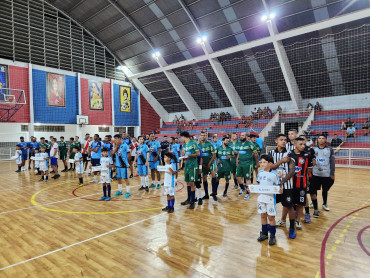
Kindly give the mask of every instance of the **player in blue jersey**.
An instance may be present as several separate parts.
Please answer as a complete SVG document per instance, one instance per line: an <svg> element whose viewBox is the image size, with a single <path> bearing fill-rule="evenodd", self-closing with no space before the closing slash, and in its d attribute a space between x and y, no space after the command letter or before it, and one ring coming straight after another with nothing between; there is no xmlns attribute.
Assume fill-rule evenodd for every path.
<svg viewBox="0 0 370 278"><path fill-rule="evenodd" d="M35 156L35 150L37 147L38 149L40 144L37 142L36 137L32 136L31 135L31 140L28 144L29 150L29 157L28 168L30 171L31 167L31 163L33 163L33 168L35 168L35 164L34 160L31 160L31 157L34 156Z"/></svg>
<svg viewBox="0 0 370 278"><path fill-rule="evenodd" d="M102 145L101 141L99 141L99 136L98 134L94 134L94 141L90 143L89 150L91 154L91 163L92 167L95 167L100 166L101 151ZM97 176L99 172L98 171L94 171L93 173L94 175L94 179L89 182L97 182Z"/></svg>
<svg viewBox="0 0 370 278"><path fill-rule="evenodd" d="M144 139L143 136L139 136L138 139L139 144L137 145L136 150L136 155L134 160L134 164L137 168L137 172L140 177L141 182L141 186L138 190L144 190L149 191L149 185L148 170L150 155L148 146L144 143Z"/></svg>
<svg viewBox="0 0 370 278"><path fill-rule="evenodd" d="M174 156L176 158L171 160L171 163L173 170L177 173L175 174L176 178L176 182L177 182L179 167L179 159L181 150L180 148L181 144L177 143L175 143L175 137L170 137L170 141L169 149L170 151Z"/></svg>
<svg viewBox="0 0 370 278"><path fill-rule="evenodd" d="M20 147L20 148L22 151L22 158L21 171L25 171L26 170L25 168L25 164L27 159L28 153L28 147L29 149L28 143L24 141L24 137L22 137L24 136L20 137L20 143L18 143Z"/></svg>
<svg viewBox="0 0 370 278"><path fill-rule="evenodd" d="M133 145L131 140L129 136L128 137L126 132L123 132L122 135L122 142L126 143L129 147L131 151ZM129 178L133 178L133 167L132 162L134 161L129 160L130 170L131 174L130 174Z"/></svg>
<svg viewBox="0 0 370 278"><path fill-rule="evenodd" d="M155 134L150 134L150 141L148 144L150 155L149 164L149 168L151 171L152 184L148 187L152 188L155 187L155 178L157 175L157 184L156 188L159 189L161 186L160 180L161 180L160 172L156 170L159 164L161 156L161 151L160 144L156 139L154 135Z"/></svg>
<svg viewBox="0 0 370 278"><path fill-rule="evenodd" d="M125 180L126 186L126 193L123 198L127 198L131 196L130 191L130 186L128 176L129 161L131 160L131 155L129 146L126 143L122 142L122 139L120 134L115 134L114 137L115 149L112 151L112 155L115 154L115 165L117 174L118 186L118 191L113 195L115 196L122 195L122 179Z"/></svg>

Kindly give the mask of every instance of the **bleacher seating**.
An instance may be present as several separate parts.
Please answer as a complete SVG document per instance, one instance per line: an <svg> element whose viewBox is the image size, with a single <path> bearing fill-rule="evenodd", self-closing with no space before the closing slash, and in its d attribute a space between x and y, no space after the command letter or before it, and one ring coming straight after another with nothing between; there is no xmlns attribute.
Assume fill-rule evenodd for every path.
<svg viewBox="0 0 370 278"><path fill-rule="evenodd" d="M346 148L370 148L370 136L363 136L367 131L362 129L362 125L369 116L370 118L370 108L363 108L359 109L337 110L323 111L319 111L315 113L314 119L311 123L310 127L314 134L318 134L324 132L324 131L328 132L328 141L330 141L334 134L337 134L339 138L343 140L346 133L346 131L340 129L342 122L346 122L349 117L351 118L351 121L355 122L356 131L357 139L355 144L354 142L354 138L348 138L346 143L341 147Z"/></svg>

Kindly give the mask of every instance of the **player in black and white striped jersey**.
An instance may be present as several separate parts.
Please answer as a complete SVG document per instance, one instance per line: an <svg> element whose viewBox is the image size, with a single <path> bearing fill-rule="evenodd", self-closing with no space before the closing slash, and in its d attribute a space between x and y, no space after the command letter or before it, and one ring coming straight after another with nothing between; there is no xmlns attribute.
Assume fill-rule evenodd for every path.
<svg viewBox="0 0 370 278"><path fill-rule="evenodd" d="M287 139L286 135L282 134L277 134L275 141L277 145L276 149L270 151L269 153L274 159L274 164L271 168L277 171L279 177L284 179L284 177L288 175L290 169L295 169L294 162L288 158L288 154L291 152L286 149ZM283 185L283 194L277 195L277 202L281 202L283 206L282 216L280 220L276 223L276 226L285 226L287 214L289 213L289 219L290 223L289 236L291 238L296 238L295 229L295 216L293 206L294 206L293 199L293 184L292 179L288 179ZM292 164L289 169L289 163L293 163Z"/></svg>
<svg viewBox="0 0 370 278"><path fill-rule="evenodd" d="M294 140L298 137L298 131L295 129L290 129L288 132L288 134L289 142L287 142L285 148L286 148L288 152L293 151L295 148L294 144Z"/></svg>

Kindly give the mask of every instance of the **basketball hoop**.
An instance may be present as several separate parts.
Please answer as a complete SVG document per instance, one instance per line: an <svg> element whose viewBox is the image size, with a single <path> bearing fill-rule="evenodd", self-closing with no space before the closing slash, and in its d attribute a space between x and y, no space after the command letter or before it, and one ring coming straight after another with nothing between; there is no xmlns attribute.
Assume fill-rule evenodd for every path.
<svg viewBox="0 0 370 278"><path fill-rule="evenodd" d="M16 104L16 100L14 96L12 95L10 95L7 99L9 104L15 105Z"/></svg>

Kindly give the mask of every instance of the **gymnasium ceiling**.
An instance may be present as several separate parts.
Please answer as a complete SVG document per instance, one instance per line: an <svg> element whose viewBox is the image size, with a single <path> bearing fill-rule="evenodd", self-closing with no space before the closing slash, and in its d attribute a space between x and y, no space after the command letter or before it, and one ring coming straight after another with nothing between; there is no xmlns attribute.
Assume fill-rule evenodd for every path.
<svg viewBox="0 0 370 278"><path fill-rule="evenodd" d="M135 74L159 67L157 63L152 57L153 47L159 50L168 65L205 54L196 41L198 33L187 12L181 5L181 1L194 18L201 31L207 33L208 41L215 52L240 44L270 36L266 24L260 19L265 10L262 0L56 0L46 0L51 4L63 11L86 28L104 44ZM244 104L254 104L290 99L276 55L272 44L219 58L230 80L234 85ZM369 8L370 0L266 0L269 9L277 11L276 23L278 31L282 32L340 15ZM201 109L226 107L231 106L227 97L208 62L202 63L175 69L174 72L198 103ZM139 79L168 112L187 111L186 107L166 77L162 73ZM325 85L330 83L329 72L324 58L305 67L309 71L320 73L320 78L304 79L298 65L291 64L303 97L308 98L310 91L315 90L308 82ZM317 32L313 32L284 41L289 59L297 59L297 55L303 59L308 53L293 50L288 47L296 42L321 37L326 34ZM343 29L370 23L368 19L332 28L326 33L337 32ZM317 54L317 57L325 58L324 48L319 45L308 50ZM231 59L245 59L247 55L252 63L238 63L234 66L229 63ZM336 95L338 89L334 86L329 86L327 95ZM344 72L341 77L345 84L345 78L354 78ZM370 91L368 81L365 89ZM210 98L205 102L204 94ZM318 10L325 11L321 15ZM248 94L244 91L247 86ZM347 87L343 90L348 91Z"/></svg>

